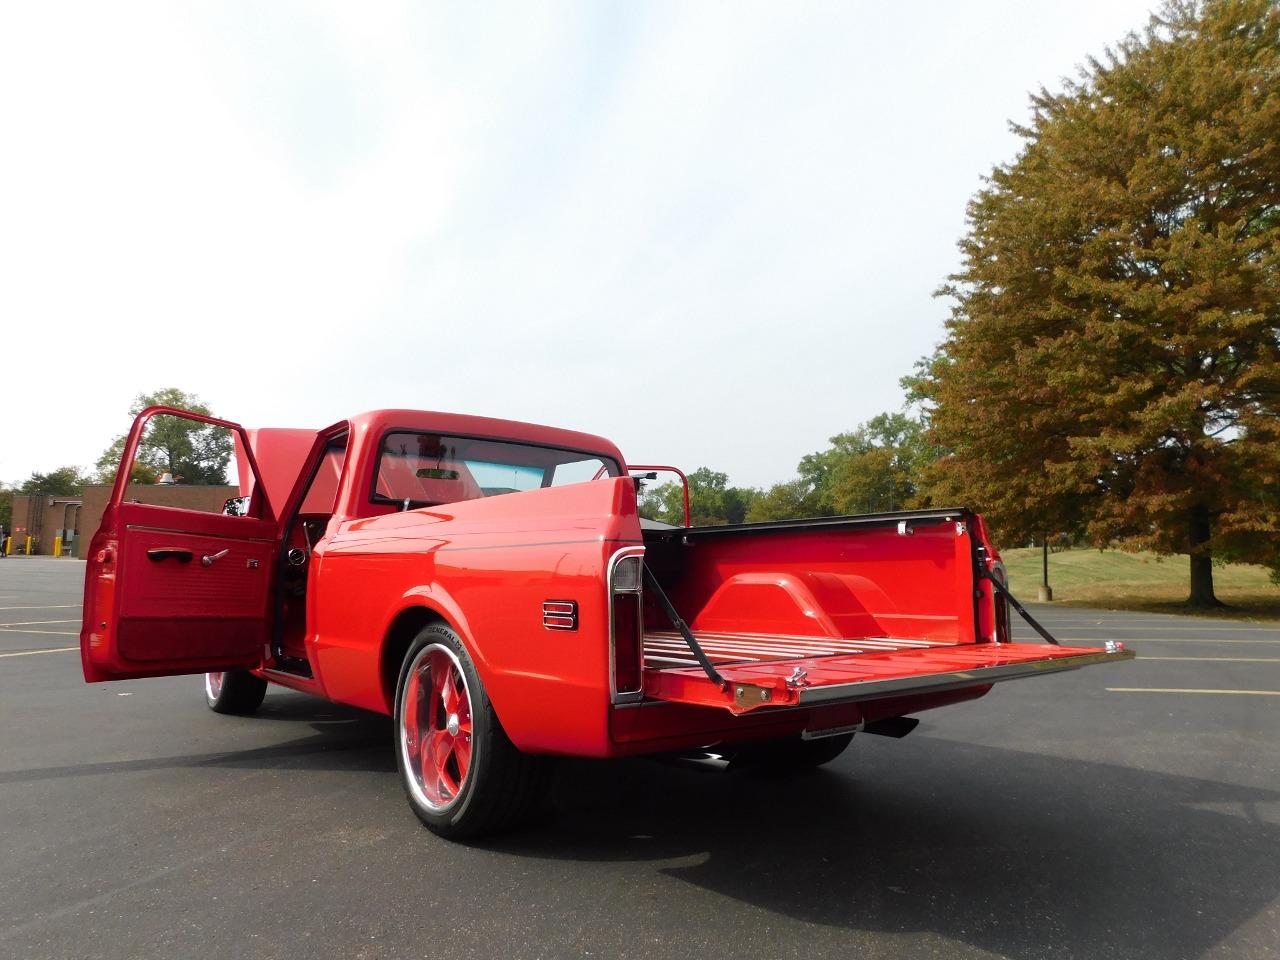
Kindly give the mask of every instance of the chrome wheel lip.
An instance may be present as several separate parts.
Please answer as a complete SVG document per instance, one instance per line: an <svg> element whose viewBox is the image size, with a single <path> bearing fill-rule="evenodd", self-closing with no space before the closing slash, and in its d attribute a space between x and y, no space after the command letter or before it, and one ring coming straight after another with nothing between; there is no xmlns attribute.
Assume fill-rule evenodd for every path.
<svg viewBox="0 0 1280 960"><path fill-rule="evenodd" d="M219 698L224 682L225 672L214 672L212 673L206 673L204 678L206 697L210 703L215 703Z"/></svg>
<svg viewBox="0 0 1280 960"><path fill-rule="evenodd" d="M416 762L410 754L408 742L408 729L405 721L408 693L412 687L412 677L420 668L422 661L438 650L446 655L461 679L469 716L475 718L469 685L458 656L446 645L439 643L430 643L421 648L415 655L406 673L406 679L399 694L398 710L397 739L402 767L406 774L407 788L416 803L434 814L444 813L454 807L462 797L476 760L474 736L471 743L472 750L467 772L459 784L458 792L450 799L443 803L434 802L426 793L421 782Z"/></svg>

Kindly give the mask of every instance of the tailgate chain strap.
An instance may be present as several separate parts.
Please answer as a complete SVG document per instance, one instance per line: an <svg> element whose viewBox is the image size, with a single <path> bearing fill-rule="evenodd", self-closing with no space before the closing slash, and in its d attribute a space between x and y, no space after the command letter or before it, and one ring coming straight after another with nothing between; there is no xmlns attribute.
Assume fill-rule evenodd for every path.
<svg viewBox="0 0 1280 960"><path fill-rule="evenodd" d="M718 673L683 619L678 614L647 564L642 561L645 578L648 586L652 588L654 595L708 677L723 689L728 689L729 683Z"/></svg>
<svg viewBox="0 0 1280 960"><path fill-rule="evenodd" d="M1060 645L1059 641L1052 636L1013 596L1007 588L982 562L978 564L980 576L990 581L996 590L1015 610L1049 645Z"/></svg>

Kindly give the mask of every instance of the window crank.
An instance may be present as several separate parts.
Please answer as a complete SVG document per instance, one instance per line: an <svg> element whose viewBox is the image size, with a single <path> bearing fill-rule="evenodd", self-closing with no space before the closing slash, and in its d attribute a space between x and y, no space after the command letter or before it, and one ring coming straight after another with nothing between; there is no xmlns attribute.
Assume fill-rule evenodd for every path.
<svg viewBox="0 0 1280 960"><path fill-rule="evenodd" d="M216 553L203 555L201 559L202 566L209 567L217 560L225 556L230 552L229 547Z"/></svg>

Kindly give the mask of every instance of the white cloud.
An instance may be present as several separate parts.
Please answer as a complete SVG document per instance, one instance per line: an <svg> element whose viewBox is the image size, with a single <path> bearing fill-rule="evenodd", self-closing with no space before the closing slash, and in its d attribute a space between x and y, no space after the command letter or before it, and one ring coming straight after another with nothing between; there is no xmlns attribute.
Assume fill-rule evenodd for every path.
<svg viewBox="0 0 1280 960"><path fill-rule="evenodd" d="M929 296L953 265L966 202L984 171L1016 149L1005 120L1025 115L1025 94L1144 20L1144 3L1025 4L1004 0L986 5L698 4L316 5L26 5L10 9L0 45L0 309L5 336L0 479L91 460L125 424L124 412L135 393L173 384L203 395L220 414L254 425L322 425L364 408L405 405L528 419L606 433L634 458L713 466L748 484L781 480L827 437L900 402L895 381L940 338L945 306Z"/></svg>

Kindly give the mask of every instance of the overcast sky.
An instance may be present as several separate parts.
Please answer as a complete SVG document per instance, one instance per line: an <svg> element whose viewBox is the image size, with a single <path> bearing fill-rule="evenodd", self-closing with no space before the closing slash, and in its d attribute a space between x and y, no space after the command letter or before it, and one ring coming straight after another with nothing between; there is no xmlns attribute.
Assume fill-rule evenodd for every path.
<svg viewBox="0 0 1280 960"><path fill-rule="evenodd" d="M791 478L799 457L903 399L897 380L940 340L947 307L930 294L955 266L966 201L990 167L1018 149L1006 122L1027 117L1027 94L1146 21L1147 0L825 3L329 4L308 2L6 4L0 39L0 482L69 464L88 465L127 424L134 395L171 385L199 394L219 415L253 426L321 426L362 410L399 406L528 420L608 435L632 461L713 467L750 486Z"/></svg>

